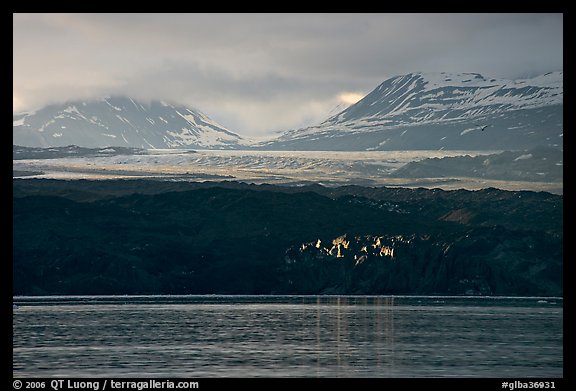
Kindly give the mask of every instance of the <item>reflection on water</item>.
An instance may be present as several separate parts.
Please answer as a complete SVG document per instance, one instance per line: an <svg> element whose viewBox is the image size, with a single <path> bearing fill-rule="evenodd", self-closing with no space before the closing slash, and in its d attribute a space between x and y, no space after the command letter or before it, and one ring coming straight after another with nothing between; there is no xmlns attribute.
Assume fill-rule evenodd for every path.
<svg viewBox="0 0 576 391"><path fill-rule="evenodd" d="M562 299L523 299L333 296L265 296L261 297L233 296L141 296L137 297L85 297L15 298L17 305L13 318L13 371L15 376L58 376L237 377L447 377L562 377Z"/></svg>
<svg viewBox="0 0 576 391"><path fill-rule="evenodd" d="M332 375L380 376L385 374L385 368L394 369L394 297L367 297L355 298L347 297L325 298L317 297L316 314L316 361L317 375L321 375L325 367L330 365L330 350L335 355ZM331 304L333 308L327 310L327 304Z"/></svg>

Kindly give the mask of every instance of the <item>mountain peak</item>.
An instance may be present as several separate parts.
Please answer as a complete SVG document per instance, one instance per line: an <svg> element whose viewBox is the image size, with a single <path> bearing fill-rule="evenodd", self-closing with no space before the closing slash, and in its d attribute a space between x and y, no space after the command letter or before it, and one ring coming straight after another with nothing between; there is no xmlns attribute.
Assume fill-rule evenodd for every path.
<svg viewBox="0 0 576 391"><path fill-rule="evenodd" d="M529 79L510 80L487 77L478 73L416 72L388 78L361 100L316 126L285 132L275 143L269 143L267 147L285 149L348 150L475 149L508 149L530 148L538 145L557 146L562 145L563 125L563 72L552 72ZM490 128L491 137L486 137L479 124L493 124Z"/></svg>
<svg viewBox="0 0 576 391"><path fill-rule="evenodd" d="M380 119L380 124L389 126L433 122L447 118L458 119L464 117L472 118L483 114L477 108L489 106L492 112L501 112L513 109L522 109L561 104L563 100L563 93L561 81L562 73L551 73L534 78L513 81L503 79L487 78L478 73L411 73L394 77L385 81L361 100L337 115L326 120L324 124L333 124L370 119L374 125Z"/></svg>
<svg viewBox="0 0 576 391"><path fill-rule="evenodd" d="M102 147L113 146L147 148L203 148L226 149L236 147L243 139L198 110L182 106L173 105L162 101L143 102L127 96L110 96L105 98L83 101L79 100L50 105L31 113L17 114L13 116L13 128L14 144L36 147L51 147L64 146L72 144L85 147Z"/></svg>

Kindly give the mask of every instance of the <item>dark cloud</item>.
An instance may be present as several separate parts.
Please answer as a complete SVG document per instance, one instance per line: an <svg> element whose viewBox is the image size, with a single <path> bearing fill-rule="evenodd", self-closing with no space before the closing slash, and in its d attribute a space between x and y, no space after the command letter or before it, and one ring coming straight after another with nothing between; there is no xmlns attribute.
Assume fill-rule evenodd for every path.
<svg viewBox="0 0 576 391"><path fill-rule="evenodd" d="M277 130L304 126L308 122L320 121L338 101L338 95L345 92L367 93L388 77L415 71L476 72L495 77L516 78L562 69L563 57L563 14L14 14L14 109L30 109L54 101L122 93L130 94L143 99L165 99L197 107L239 133L257 135Z"/></svg>

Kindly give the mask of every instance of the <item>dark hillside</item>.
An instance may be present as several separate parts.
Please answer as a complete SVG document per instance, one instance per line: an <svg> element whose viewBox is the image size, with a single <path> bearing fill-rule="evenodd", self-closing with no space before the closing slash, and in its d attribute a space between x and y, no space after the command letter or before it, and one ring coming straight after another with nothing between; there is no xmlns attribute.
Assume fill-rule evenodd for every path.
<svg viewBox="0 0 576 391"><path fill-rule="evenodd" d="M457 294L512 295L562 295L563 197L548 193L510 192L493 189L465 191L347 187L342 188L253 186L236 183L177 183L146 181L60 181L14 180L13 217L14 294L183 294L187 293L276 294L348 293L353 294Z"/></svg>

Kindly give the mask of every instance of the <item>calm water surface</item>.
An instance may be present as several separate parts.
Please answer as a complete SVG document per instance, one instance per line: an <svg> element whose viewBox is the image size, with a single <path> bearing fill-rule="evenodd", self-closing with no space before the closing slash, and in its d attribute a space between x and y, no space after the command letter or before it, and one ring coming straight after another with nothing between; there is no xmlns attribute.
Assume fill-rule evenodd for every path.
<svg viewBox="0 0 576 391"><path fill-rule="evenodd" d="M472 377L563 377L563 302L561 298L493 298L302 296L167 296L101 297L14 297L17 307L13 312L13 376L134 377Z"/></svg>

